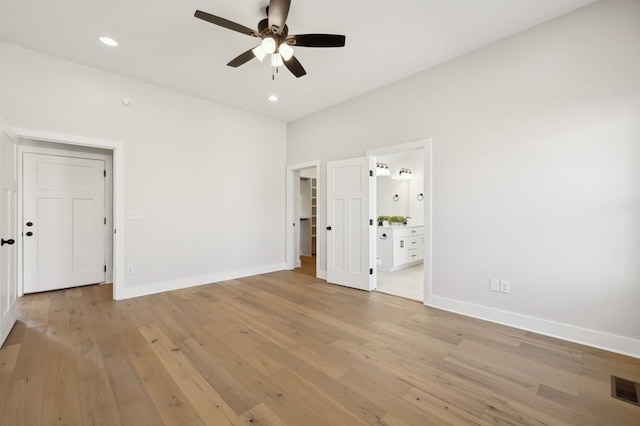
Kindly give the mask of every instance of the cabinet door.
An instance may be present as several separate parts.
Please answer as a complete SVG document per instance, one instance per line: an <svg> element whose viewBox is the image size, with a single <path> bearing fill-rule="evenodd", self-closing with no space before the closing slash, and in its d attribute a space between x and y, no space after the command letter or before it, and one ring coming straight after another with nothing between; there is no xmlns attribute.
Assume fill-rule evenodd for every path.
<svg viewBox="0 0 640 426"><path fill-rule="evenodd" d="M406 238L394 238L393 257L393 267L408 263L409 259L408 244L407 245L408 239Z"/></svg>

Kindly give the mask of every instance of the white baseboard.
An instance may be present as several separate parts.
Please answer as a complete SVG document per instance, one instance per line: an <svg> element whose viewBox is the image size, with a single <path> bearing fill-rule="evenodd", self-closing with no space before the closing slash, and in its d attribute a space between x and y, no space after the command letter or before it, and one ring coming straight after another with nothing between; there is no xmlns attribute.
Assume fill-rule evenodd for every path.
<svg viewBox="0 0 640 426"><path fill-rule="evenodd" d="M186 288L241 278L284 270L287 268L285 262L269 265L265 265L249 268L222 272L205 275L155 283L145 285L129 287L125 284L122 293L121 299L126 299Z"/></svg>
<svg viewBox="0 0 640 426"><path fill-rule="evenodd" d="M484 306L472 304L442 297L430 295L425 302L426 306L437 308L471 317L505 325L568 341L618 353L640 359L640 340L610 334L538 318L495 309Z"/></svg>

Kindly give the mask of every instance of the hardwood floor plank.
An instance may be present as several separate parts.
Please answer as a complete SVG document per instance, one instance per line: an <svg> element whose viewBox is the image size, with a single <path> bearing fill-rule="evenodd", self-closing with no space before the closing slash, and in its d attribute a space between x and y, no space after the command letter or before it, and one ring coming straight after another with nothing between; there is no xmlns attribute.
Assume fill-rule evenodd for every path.
<svg viewBox="0 0 640 426"><path fill-rule="evenodd" d="M242 337L244 334L235 333L218 323L211 323L202 327L213 336L223 341L227 346L248 363L257 371L261 374L268 376L281 370L283 367L281 363L271 358L264 356L262 352L255 350L255 347L246 341L247 339Z"/></svg>
<svg viewBox="0 0 640 426"><path fill-rule="evenodd" d="M428 307L396 297L335 286L292 270L278 272L122 301L111 301L112 285L101 285L23 296L19 301L20 320L0 352L0 424L10 426L20 424L189 425L219 424L314 425L429 425L434 424L519 425L640 425L640 408L610 397L610 375L640 382L640 360Z"/></svg>
<svg viewBox="0 0 640 426"><path fill-rule="evenodd" d="M438 424L463 425L471 425L488 426L492 423L483 420L479 420L476 416L460 408L456 405L447 403L433 395L416 388L412 388L403 398L425 411L433 415L433 422Z"/></svg>
<svg viewBox="0 0 640 426"><path fill-rule="evenodd" d="M28 377L18 379L13 381L7 395L3 395L3 399L4 405L0 414L0 422L3 426L22 425L37 425L42 424L43 418L43 400L44 380L41 375L32 375Z"/></svg>
<svg viewBox="0 0 640 426"><path fill-rule="evenodd" d="M20 343L16 344L10 345L4 345L0 350L0 374L8 374L14 371L21 347Z"/></svg>
<svg viewBox="0 0 640 426"><path fill-rule="evenodd" d="M27 326L24 320L18 319L14 325L3 345L3 347L10 346L22 343L23 336Z"/></svg>
<svg viewBox="0 0 640 426"><path fill-rule="evenodd" d="M143 382L137 374L135 367L127 352L125 344L126 338L119 336L110 337L102 339L97 342L98 348L104 361L104 366L117 403L119 407L128 406L132 405L149 398ZM142 336L138 334L139 341L144 341Z"/></svg>
<svg viewBox="0 0 640 426"><path fill-rule="evenodd" d="M148 394L156 409L159 416L165 425L198 424L203 424L198 414L194 409L190 402L166 370L146 340L141 344L127 344L127 351L136 370L145 385Z"/></svg>
<svg viewBox="0 0 640 426"><path fill-rule="evenodd" d="M366 396L362 395L330 377L319 370L311 363L309 363L293 355L288 351L273 343L269 343L260 348L264 353L285 363L289 369L304 377L311 378L312 382L317 386L318 392L322 392L330 397L343 408L351 412L351 414L368 424L376 424L386 414L386 410L368 400Z"/></svg>
<svg viewBox="0 0 640 426"><path fill-rule="evenodd" d="M261 403L243 413L240 417L245 425L258 426L286 426L286 423L263 403Z"/></svg>
<svg viewBox="0 0 640 426"><path fill-rule="evenodd" d="M543 383L573 395L578 395L580 386L579 375L568 372L555 368L542 368L542 365L527 359L523 360L517 356L503 351L498 351L484 345L465 341L460 344L444 359L456 363L462 363L511 383L515 383L535 391L538 385Z"/></svg>
<svg viewBox="0 0 640 426"><path fill-rule="evenodd" d="M262 400L264 394L280 391L273 388L268 380L249 365L243 362L241 358L223 343L215 339L205 340L197 336L179 343L179 347L206 380L222 397L235 413L239 414L256 405Z"/></svg>
<svg viewBox="0 0 640 426"><path fill-rule="evenodd" d="M285 368L272 376L271 379L278 383L288 395L296 399L325 422L331 425L366 425L366 423L343 408L312 384L301 376L296 374L289 369Z"/></svg>
<svg viewBox="0 0 640 426"><path fill-rule="evenodd" d="M169 338L155 325L140 327L140 331L160 361L184 394L186 398L193 402L193 406L204 423L210 425L240 425L241 423L237 415L218 393L202 376Z"/></svg>
<svg viewBox="0 0 640 426"><path fill-rule="evenodd" d="M54 419L60 424L82 424L82 418L79 395L77 385L76 368L73 355L73 349L67 346L56 344L56 342L50 341L46 348L47 354L45 367L43 401L43 419ZM58 332L64 332L61 328Z"/></svg>

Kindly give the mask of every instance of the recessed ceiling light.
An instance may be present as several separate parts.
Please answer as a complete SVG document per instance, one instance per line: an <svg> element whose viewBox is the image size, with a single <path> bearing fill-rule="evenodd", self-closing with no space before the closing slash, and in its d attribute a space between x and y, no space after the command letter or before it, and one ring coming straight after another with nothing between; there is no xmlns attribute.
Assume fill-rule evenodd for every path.
<svg viewBox="0 0 640 426"><path fill-rule="evenodd" d="M268 100L272 102L276 102L278 101L278 97L275 95L270 95L268 98Z"/></svg>
<svg viewBox="0 0 640 426"><path fill-rule="evenodd" d="M115 47L118 46L118 42L110 37L102 36L98 39L104 44L111 47Z"/></svg>

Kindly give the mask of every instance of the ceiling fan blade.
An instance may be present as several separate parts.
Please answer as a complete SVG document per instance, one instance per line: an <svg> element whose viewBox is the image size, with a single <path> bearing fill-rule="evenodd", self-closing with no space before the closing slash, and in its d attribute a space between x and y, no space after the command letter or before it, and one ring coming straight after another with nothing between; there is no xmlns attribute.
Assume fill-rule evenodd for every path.
<svg viewBox="0 0 640 426"><path fill-rule="evenodd" d="M241 54L228 63L227 65L231 67L238 67L244 64L255 57L255 54L253 53L253 49L251 49Z"/></svg>
<svg viewBox="0 0 640 426"><path fill-rule="evenodd" d="M236 23L214 15L204 12L200 10L196 10L194 15L195 17L214 24L234 31L253 36L257 36L256 31L242 25Z"/></svg>
<svg viewBox="0 0 640 426"><path fill-rule="evenodd" d="M284 61L284 64L290 72L295 75L295 77L299 78L307 74L305 70L301 64L295 57L291 57L288 61Z"/></svg>
<svg viewBox="0 0 640 426"><path fill-rule="evenodd" d="M293 46L306 47L344 47L347 38L343 35L323 34L303 34L301 35L294 35L287 37L287 42Z"/></svg>
<svg viewBox="0 0 640 426"><path fill-rule="evenodd" d="M271 0L268 9L268 20L269 26L276 34L280 34L284 29L286 20L289 12L290 6L290 0Z"/></svg>

